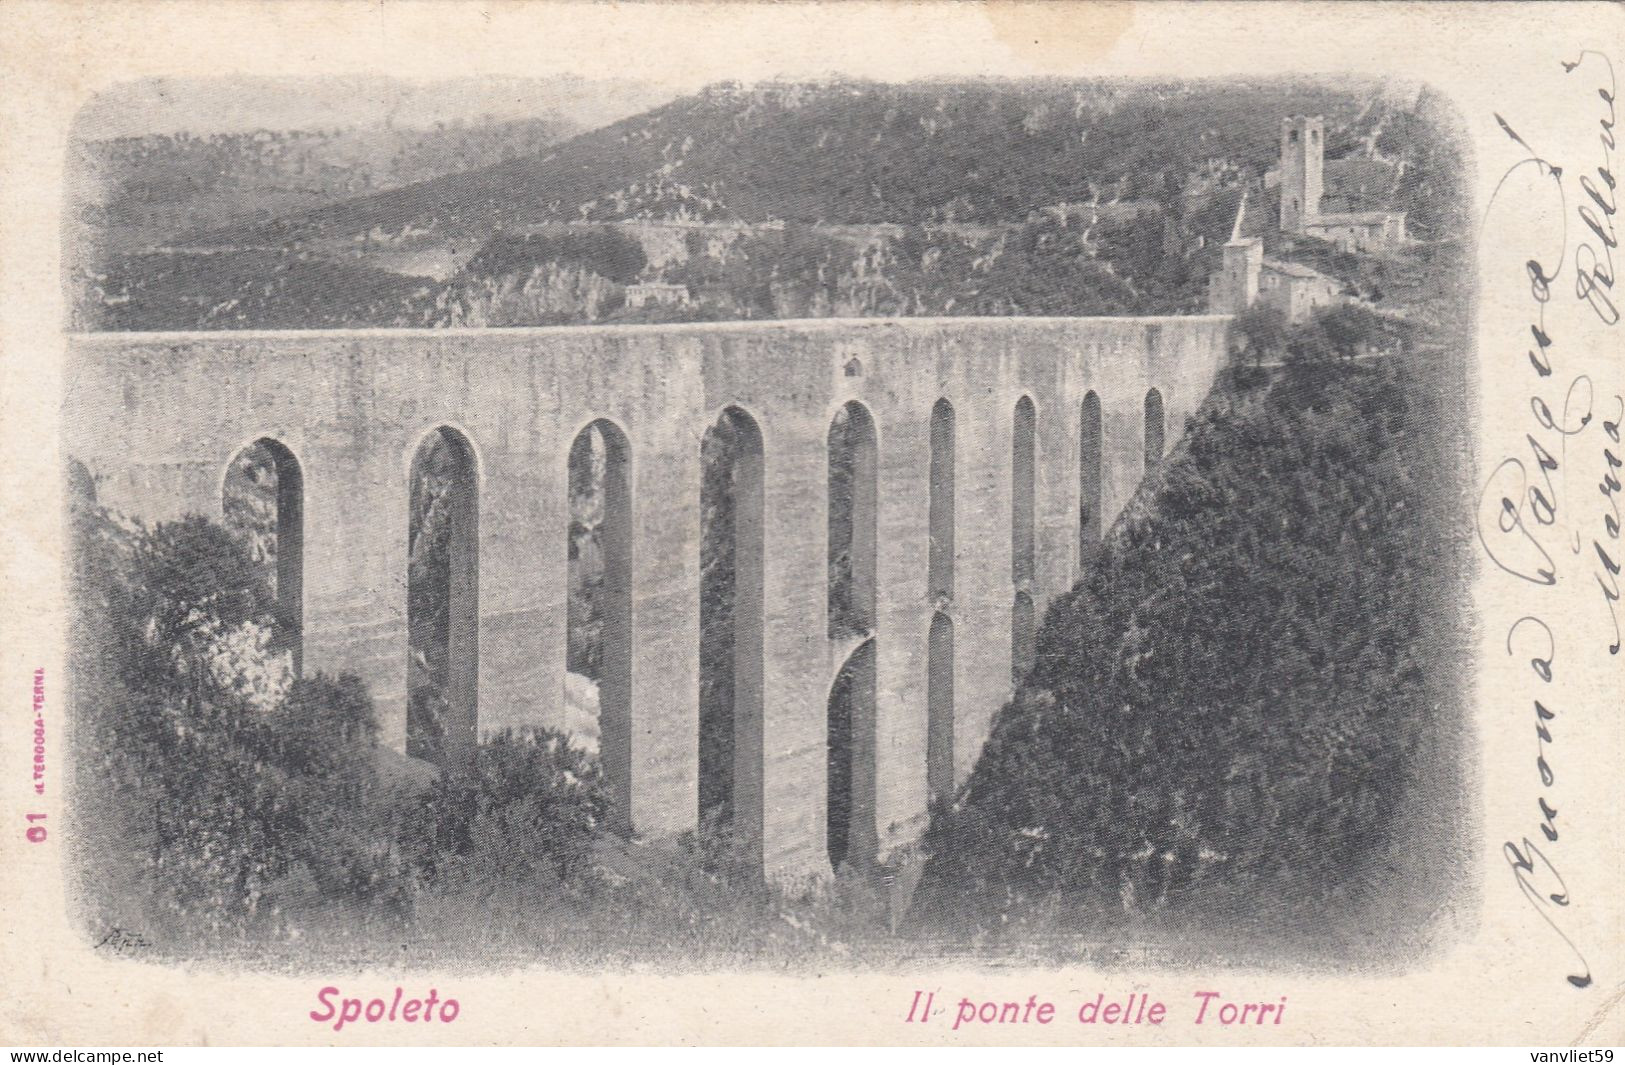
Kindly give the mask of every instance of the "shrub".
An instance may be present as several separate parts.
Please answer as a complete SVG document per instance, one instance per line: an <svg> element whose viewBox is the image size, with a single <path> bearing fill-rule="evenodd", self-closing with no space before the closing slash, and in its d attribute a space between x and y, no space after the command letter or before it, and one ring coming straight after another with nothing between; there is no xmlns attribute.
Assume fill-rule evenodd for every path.
<svg viewBox="0 0 1625 1065"><path fill-rule="evenodd" d="M521 886L582 877L590 867L592 848L609 815L609 795L596 759L571 745L562 733L544 730L533 735L500 734L479 746L473 774L443 774L423 802L422 816L406 824L401 850L414 856L426 879L454 892L494 893Z"/></svg>

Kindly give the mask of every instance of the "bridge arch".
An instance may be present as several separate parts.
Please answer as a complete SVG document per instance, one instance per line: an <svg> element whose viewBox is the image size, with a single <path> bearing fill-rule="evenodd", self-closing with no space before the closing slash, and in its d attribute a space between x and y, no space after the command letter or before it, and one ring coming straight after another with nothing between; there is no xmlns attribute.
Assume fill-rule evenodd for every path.
<svg viewBox="0 0 1625 1065"><path fill-rule="evenodd" d="M872 637L861 642L846 659L831 684L827 708L826 839L829 864L838 870L844 863L862 869L872 864L879 848L876 820L876 641Z"/></svg>
<svg viewBox="0 0 1625 1065"><path fill-rule="evenodd" d="M928 594L934 608L927 638L926 675L926 741L925 762L928 805L950 801L954 784L954 678L955 660L953 620L945 608L951 604L955 593L956 455L956 415L952 403L944 396L933 405L929 429Z"/></svg>
<svg viewBox="0 0 1625 1065"><path fill-rule="evenodd" d="M1147 391L1144 401L1144 470L1148 473L1162 463L1165 449L1165 411L1163 397L1159 389L1152 387Z"/></svg>
<svg viewBox="0 0 1625 1065"><path fill-rule="evenodd" d="M728 830L753 867L760 869L763 819L764 571L764 446L758 421L739 406L729 406L707 427L701 441L700 643L699 824Z"/></svg>
<svg viewBox="0 0 1625 1065"><path fill-rule="evenodd" d="M268 562L268 581L273 593L273 647L289 652L296 673L302 668L303 643L304 468L291 448L274 436L263 435L246 442L235 451L222 473L219 495L223 522L227 528L247 538L258 561Z"/></svg>
<svg viewBox="0 0 1625 1065"><path fill-rule="evenodd" d="M472 465L476 488L483 486L485 465L483 455L474 435L466 425L454 419L441 419L421 427L417 435L409 439L408 445L401 453L402 475L409 483L416 463L424 446L433 442L436 434L447 433L454 434L462 447L466 448Z"/></svg>
<svg viewBox="0 0 1625 1065"><path fill-rule="evenodd" d="M1031 666L1031 650L1034 638L1034 605L1032 595L1036 573L1036 521L1037 409L1031 398L1024 395L1015 404L1012 423L1011 468L1011 569L1014 594L1011 617L1011 674L1018 685Z"/></svg>
<svg viewBox="0 0 1625 1065"><path fill-rule="evenodd" d="M408 472L409 494L407 578L408 682L407 753L452 770L471 770L476 756L479 619L479 460L470 436L451 425L439 425L423 435L412 453Z"/></svg>
<svg viewBox="0 0 1625 1065"><path fill-rule="evenodd" d="M600 764L613 801L610 825L621 834L631 835L632 761L633 566L634 532L631 443L625 430L613 420L601 417L589 421L574 436L567 456L566 499L567 516L566 691L570 673L596 684Z"/></svg>
<svg viewBox="0 0 1625 1065"><path fill-rule="evenodd" d="M1103 430L1100 398L1092 389L1084 396L1081 406L1079 458L1080 463L1079 556L1080 567L1087 565L1093 560L1103 533Z"/></svg>

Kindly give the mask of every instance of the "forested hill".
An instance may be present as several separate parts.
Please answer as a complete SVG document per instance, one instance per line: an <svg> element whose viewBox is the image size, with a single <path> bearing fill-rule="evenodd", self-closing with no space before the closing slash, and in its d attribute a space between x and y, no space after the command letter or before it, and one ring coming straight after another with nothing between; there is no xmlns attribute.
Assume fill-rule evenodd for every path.
<svg viewBox="0 0 1625 1065"><path fill-rule="evenodd" d="M1291 113L1325 114L1330 158L1355 148L1395 105L1376 89L1352 91L1305 83L983 82L889 84L858 83L722 85L580 136L546 154L394 189L274 222L213 232L201 243L262 245L409 229L467 236L555 221L669 218L755 222L778 220L831 224L1023 221L1033 210L1056 204L1137 199L1170 202L1193 180L1222 182L1239 170L1262 173L1277 156L1280 118Z"/></svg>
<svg viewBox="0 0 1625 1065"><path fill-rule="evenodd" d="M1056 81L979 81L887 85L859 82L717 86L548 146L508 144L494 128L478 149L498 162L316 206L277 210L276 189L254 193L259 213L198 227L156 249L118 228L139 223L117 218L103 247L127 253L79 257L70 274L74 327L91 330L503 326L843 316L1194 313L1206 307L1206 283L1245 189L1259 190L1259 218L1269 219L1267 172L1277 165L1281 118L1306 113L1324 116L1329 198L1339 189L1362 209L1404 210L1416 247L1378 263L1315 264L1379 303L1392 288L1386 273L1429 276L1423 248L1459 233L1459 159L1444 133L1453 116L1435 93L1375 83ZM189 213L204 210L208 197L171 197ZM651 282L668 295L649 303Z"/></svg>

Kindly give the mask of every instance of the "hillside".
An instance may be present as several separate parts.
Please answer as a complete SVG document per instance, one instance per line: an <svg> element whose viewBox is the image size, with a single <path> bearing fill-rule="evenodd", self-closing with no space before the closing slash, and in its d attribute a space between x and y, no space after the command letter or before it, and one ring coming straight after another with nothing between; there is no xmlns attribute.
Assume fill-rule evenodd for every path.
<svg viewBox="0 0 1625 1065"><path fill-rule="evenodd" d="M268 219L246 218L193 235L187 245L216 254L223 278L250 276L254 264L228 260L277 250L284 274L322 273L326 284L353 268L370 301L354 308L349 325L485 326L845 315L1186 313L1203 309L1213 244L1226 238L1242 185L1259 183L1277 159L1280 118L1293 112L1325 115L1328 161L1350 175L1349 194L1411 211L1414 231L1427 237L1454 183L1429 180L1452 162L1438 151L1429 96L1361 84L1334 86L1285 81L1177 83L1047 81L720 85L530 154ZM96 330L139 319L153 328L217 328L229 320L195 312L240 298L207 272L177 267L202 289L166 303L139 273L157 264L116 259L79 269L75 321ZM379 271L409 278L401 302L384 307L371 298ZM266 320L297 320L298 306L277 306L272 292ZM648 282L667 287L655 296L627 289ZM231 327L254 327L249 315L230 318Z"/></svg>
<svg viewBox="0 0 1625 1065"><path fill-rule="evenodd" d="M586 129L598 128L670 100L675 92L632 78L588 78L566 74L527 76L484 75L426 79L370 74L319 76L215 74L204 76L159 76L119 82L93 95L74 118L73 136L81 142L185 133L198 137L271 130L312 132L383 127L406 130L464 127L549 117Z"/></svg>
<svg viewBox="0 0 1625 1065"><path fill-rule="evenodd" d="M470 126L456 125L427 129L375 127L340 130L251 131L202 136L158 134L76 142L69 168L74 177L76 239L85 241L81 254L90 262L121 253L138 253L206 231L258 223L289 214L297 214L378 190L417 183L447 174L476 170L523 156L534 156L581 129L563 118L541 118Z"/></svg>

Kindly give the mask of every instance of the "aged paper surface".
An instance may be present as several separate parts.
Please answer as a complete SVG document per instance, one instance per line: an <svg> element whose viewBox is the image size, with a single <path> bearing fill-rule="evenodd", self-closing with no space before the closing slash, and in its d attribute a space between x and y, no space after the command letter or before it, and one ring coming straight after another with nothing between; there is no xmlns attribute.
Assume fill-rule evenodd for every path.
<svg viewBox="0 0 1625 1065"><path fill-rule="evenodd" d="M1609 1044L1625 1034L1621 888L1620 423L1616 98L1625 16L1613 5L20 3L0 9L3 401L0 811L4 1042L20 1046L265 1043Z"/></svg>

